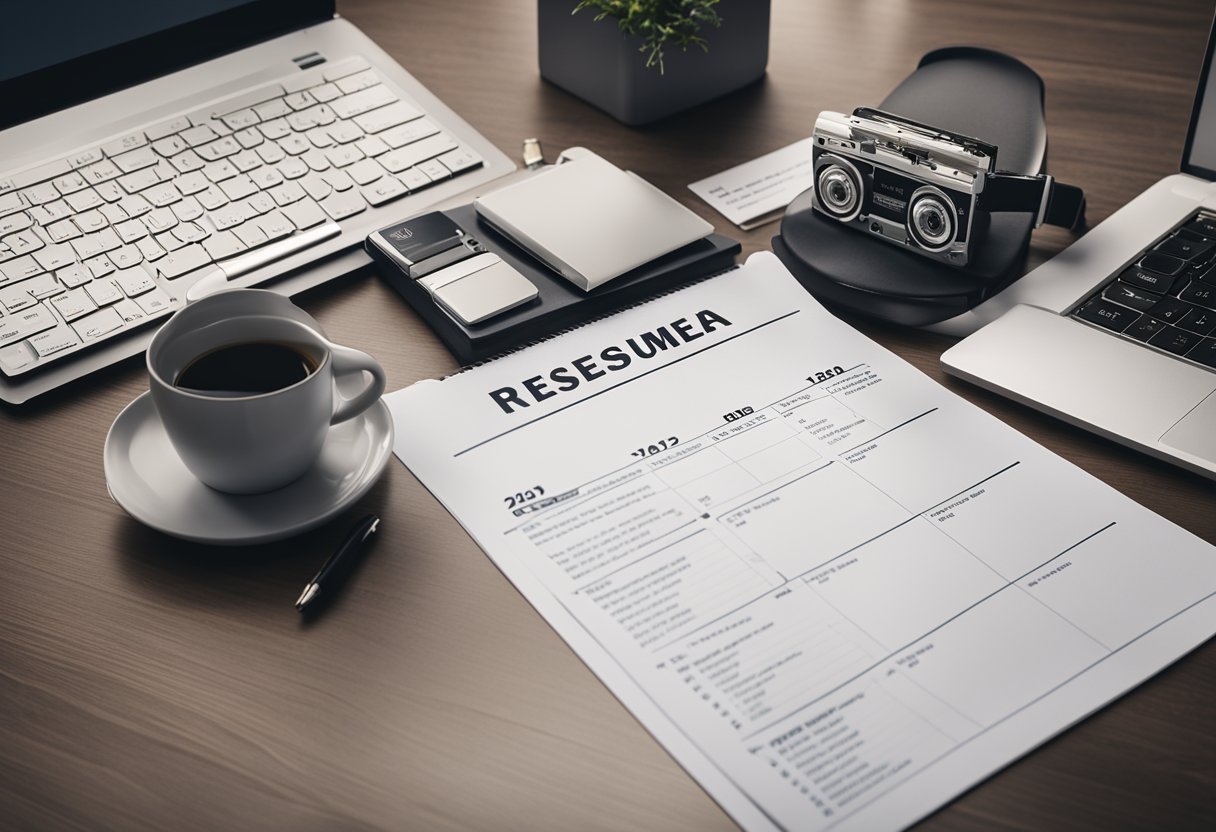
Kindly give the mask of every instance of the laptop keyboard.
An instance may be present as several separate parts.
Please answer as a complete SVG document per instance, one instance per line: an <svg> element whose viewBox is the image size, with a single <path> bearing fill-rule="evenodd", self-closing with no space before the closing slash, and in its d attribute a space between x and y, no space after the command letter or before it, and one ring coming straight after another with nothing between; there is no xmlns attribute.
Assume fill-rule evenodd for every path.
<svg viewBox="0 0 1216 832"><path fill-rule="evenodd" d="M482 166L482 159L409 101L402 100L361 57L324 64L208 107L206 112L175 118L12 176L0 175L0 373L13 378L165 317L185 303L186 288L218 267L232 279L341 234L343 220Z"/></svg>
<svg viewBox="0 0 1216 832"><path fill-rule="evenodd" d="M1113 277L1073 311L1072 316L1166 353L1209 368L1216 367L1216 214L1199 213L1136 257L1132 264Z"/></svg>

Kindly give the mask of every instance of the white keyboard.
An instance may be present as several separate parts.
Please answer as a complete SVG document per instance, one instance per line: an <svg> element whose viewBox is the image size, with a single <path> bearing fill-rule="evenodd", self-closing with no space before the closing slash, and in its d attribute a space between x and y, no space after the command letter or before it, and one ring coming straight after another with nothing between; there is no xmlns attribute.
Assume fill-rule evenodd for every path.
<svg viewBox="0 0 1216 832"><path fill-rule="evenodd" d="M231 280L343 233L343 220L482 166L482 159L409 101L402 99L364 59L356 57L319 66L229 99L204 111L160 123L40 166L0 177L0 372L11 379L162 318L184 304L188 287L219 270Z"/></svg>

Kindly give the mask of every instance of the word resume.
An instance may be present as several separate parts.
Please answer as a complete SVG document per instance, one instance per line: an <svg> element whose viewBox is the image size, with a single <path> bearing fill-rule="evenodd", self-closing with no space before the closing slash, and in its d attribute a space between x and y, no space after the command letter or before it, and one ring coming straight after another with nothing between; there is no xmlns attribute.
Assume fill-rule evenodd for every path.
<svg viewBox="0 0 1216 832"><path fill-rule="evenodd" d="M608 686L737 822L748 829L876 829L906 826L1179 658L1216 633L1216 549L1130 500L937 384L826 312L769 253L730 271L446 379L421 382L387 397L397 427L395 452Z"/></svg>

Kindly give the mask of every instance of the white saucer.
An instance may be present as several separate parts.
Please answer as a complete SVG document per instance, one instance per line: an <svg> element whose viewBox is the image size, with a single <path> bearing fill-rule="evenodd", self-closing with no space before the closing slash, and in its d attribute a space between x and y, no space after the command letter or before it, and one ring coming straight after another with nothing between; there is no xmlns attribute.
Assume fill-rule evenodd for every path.
<svg viewBox="0 0 1216 832"><path fill-rule="evenodd" d="M197 480L183 464L170 442L149 393L142 394L121 412L108 433L104 450L104 470L108 488L113 500L135 519L166 534L196 542L220 545L249 545L281 539L317 526L338 514L368 491L384 470L392 451L393 423L387 406L380 400L361 415L332 427L316 464L302 478L278 490L258 495L234 495L216 491Z"/></svg>

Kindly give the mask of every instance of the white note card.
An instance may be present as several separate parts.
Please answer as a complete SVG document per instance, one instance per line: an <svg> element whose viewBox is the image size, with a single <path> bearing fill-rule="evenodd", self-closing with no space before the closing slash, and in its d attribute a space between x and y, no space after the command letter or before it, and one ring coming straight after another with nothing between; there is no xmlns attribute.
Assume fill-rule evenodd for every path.
<svg viewBox="0 0 1216 832"><path fill-rule="evenodd" d="M746 231L778 218L793 198L813 185L812 139L808 138L689 185L693 192L733 223Z"/></svg>
<svg viewBox="0 0 1216 832"><path fill-rule="evenodd" d="M1154 674L1216 634L1216 548L1142 507L936 383L825 311L768 252L740 267L444 380L421 382L386 397L397 425L395 452L607 686L734 819L749 830L884 830L907 826Z"/></svg>

